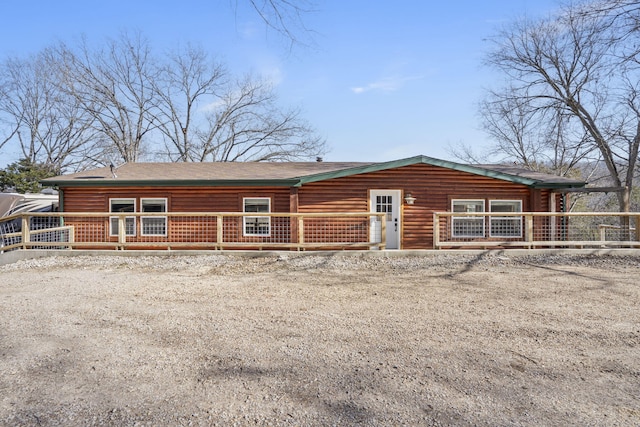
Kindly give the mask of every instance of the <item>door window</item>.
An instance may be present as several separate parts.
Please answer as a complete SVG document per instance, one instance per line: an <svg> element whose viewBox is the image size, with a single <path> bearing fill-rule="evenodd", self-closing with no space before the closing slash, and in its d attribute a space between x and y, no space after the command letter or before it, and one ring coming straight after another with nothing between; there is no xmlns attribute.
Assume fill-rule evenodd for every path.
<svg viewBox="0 0 640 427"><path fill-rule="evenodd" d="M393 205L393 196L389 195L377 195L376 198L376 212L381 213L386 213L386 221L392 221Z"/></svg>

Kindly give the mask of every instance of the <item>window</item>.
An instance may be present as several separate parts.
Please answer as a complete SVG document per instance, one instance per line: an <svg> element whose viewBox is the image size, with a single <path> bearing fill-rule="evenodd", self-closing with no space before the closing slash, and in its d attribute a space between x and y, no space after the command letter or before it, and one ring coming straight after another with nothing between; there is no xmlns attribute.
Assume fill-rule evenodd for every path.
<svg viewBox="0 0 640 427"><path fill-rule="evenodd" d="M260 216L245 216L243 219L243 230L245 236L270 236L270 217ZM243 204L244 212L249 213L270 213L270 198L243 198Z"/></svg>
<svg viewBox="0 0 640 427"><path fill-rule="evenodd" d="M112 213L124 213L135 212L135 199L109 199L109 211ZM125 235L130 236L135 236L136 232L136 220L134 216L127 216L125 219ZM110 236L119 236L119 217L113 215L110 219Z"/></svg>
<svg viewBox="0 0 640 427"><path fill-rule="evenodd" d="M386 221L392 221L393 211L393 196L389 195L377 195L376 198L376 212L382 213L386 213Z"/></svg>
<svg viewBox="0 0 640 427"><path fill-rule="evenodd" d="M141 216L141 235L146 236L167 236L167 216ZM161 199L151 199L153 198L146 199L142 198L141 201L141 212L146 213L160 213L167 212L167 200L163 198Z"/></svg>
<svg viewBox="0 0 640 427"><path fill-rule="evenodd" d="M491 216L490 225L490 237L522 237L522 216L506 216L502 217L498 216ZM494 212L503 213L522 212L522 202L519 200L490 200L490 211Z"/></svg>
<svg viewBox="0 0 640 427"><path fill-rule="evenodd" d="M484 237L485 220L484 216L476 217L467 216L463 217L452 216L452 237ZM456 213L467 213L484 212L484 200L452 200L452 211Z"/></svg>

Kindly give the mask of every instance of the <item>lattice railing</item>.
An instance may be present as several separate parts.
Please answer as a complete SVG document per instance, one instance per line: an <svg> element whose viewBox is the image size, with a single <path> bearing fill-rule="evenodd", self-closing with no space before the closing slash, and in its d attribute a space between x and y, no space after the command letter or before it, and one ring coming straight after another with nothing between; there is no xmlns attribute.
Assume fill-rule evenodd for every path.
<svg viewBox="0 0 640 427"><path fill-rule="evenodd" d="M640 230L639 226L640 213L542 213L538 212L504 213L467 213L435 212L434 217L434 248L493 247L640 247Z"/></svg>
<svg viewBox="0 0 640 427"><path fill-rule="evenodd" d="M384 249L386 232L384 213L184 213L25 213L0 219L0 251L35 248L168 249L277 249L292 248L300 250L311 249ZM433 214L433 241L425 242L423 249L513 247L526 248L549 247L640 247L640 213L464 213L438 212Z"/></svg>
<svg viewBox="0 0 640 427"><path fill-rule="evenodd" d="M385 248L383 213L317 213L313 214L285 213L52 213L24 213L0 220L0 250L9 250L15 248L110 248L114 249L161 248L219 249L232 248L260 249L273 248L322 249Z"/></svg>

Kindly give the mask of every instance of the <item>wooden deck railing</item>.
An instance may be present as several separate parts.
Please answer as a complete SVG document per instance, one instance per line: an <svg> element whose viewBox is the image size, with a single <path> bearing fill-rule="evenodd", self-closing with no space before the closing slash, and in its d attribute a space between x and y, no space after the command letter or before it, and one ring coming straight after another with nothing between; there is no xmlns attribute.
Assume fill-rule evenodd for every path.
<svg viewBox="0 0 640 427"><path fill-rule="evenodd" d="M386 249L385 213L172 213L25 213L0 219L0 252L17 248L158 249L295 249L299 250L316 249ZM422 249L465 248L525 248L640 247L640 213L547 213L533 212L511 213L469 213L435 212L433 216L433 231L433 241L425 242Z"/></svg>
<svg viewBox="0 0 640 427"><path fill-rule="evenodd" d="M170 249L227 249L234 248L257 249L384 249L386 245L384 213L168 213L25 213L0 219L0 251L21 248L147 249L151 248Z"/></svg>
<svg viewBox="0 0 640 427"><path fill-rule="evenodd" d="M596 212L574 213L552 213L530 212L506 213L491 212L467 213L437 212L433 214L434 234L434 248L477 248L506 247L534 248L551 247L640 247L640 213L600 213Z"/></svg>

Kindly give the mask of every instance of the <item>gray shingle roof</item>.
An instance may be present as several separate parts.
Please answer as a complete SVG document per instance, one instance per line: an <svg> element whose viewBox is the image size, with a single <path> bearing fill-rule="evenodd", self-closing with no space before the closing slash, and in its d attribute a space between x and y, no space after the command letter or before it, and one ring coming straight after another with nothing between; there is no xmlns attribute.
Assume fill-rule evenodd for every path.
<svg viewBox="0 0 640 427"><path fill-rule="evenodd" d="M309 175L337 171L370 164L371 163L345 162L214 162L192 163L179 162L181 163L128 163L118 167L115 171L118 180L135 181L178 181L182 180L189 181L250 180L287 180ZM87 179L94 180L115 180L108 166L97 169L61 176L50 179L56 182L70 182Z"/></svg>
<svg viewBox="0 0 640 427"><path fill-rule="evenodd" d="M468 165L422 156L381 163L359 162L218 162L196 163L131 163L122 165L115 170L117 177L113 176L109 167L101 168L42 180L45 185L73 186L90 185L111 185L115 186L143 184L148 185L274 185L299 186L306 183L417 164L427 164L494 178L540 188L584 187L586 183L581 181L532 171L512 165Z"/></svg>

